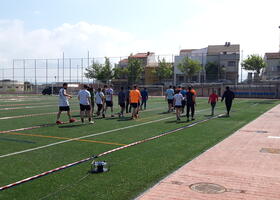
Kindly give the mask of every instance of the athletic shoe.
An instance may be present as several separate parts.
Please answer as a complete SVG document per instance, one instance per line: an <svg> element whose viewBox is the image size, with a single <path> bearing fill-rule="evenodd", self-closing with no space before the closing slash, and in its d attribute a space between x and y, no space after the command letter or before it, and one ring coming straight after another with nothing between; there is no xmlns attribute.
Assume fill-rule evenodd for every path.
<svg viewBox="0 0 280 200"><path fill-rule="evenodd" d="M89 124L94 124L94 121L89 121Z"/></svg>
<svg viewBox="0 0 280 200"><path fill-rule="evenodd" d="M56 120L56 123L57 125L62 124L64 123L58 120L57 122Z"/></svg>
<svg viewBox="0 0 280 200"><path fill-rule="evenodd" d="M69 120L69 123L72 123L76 121L76 119L72 118Z"/></svg>
<svg viewBox="0 0 280 200"><path fill-rule="evenodd" d="M105 118L105 114L102 114L102 118Z"/></svg>
<svg viewBox="0 0 280 200"><path fill-rule="evenodd" d="M187 120L188 123L190 121L188 117Z"/></svg>
<svg viewBox="0 0 280 200"><path fill-rule="evenodd" d="M195 120L195 118L190 119L193 120Z"/></svg>

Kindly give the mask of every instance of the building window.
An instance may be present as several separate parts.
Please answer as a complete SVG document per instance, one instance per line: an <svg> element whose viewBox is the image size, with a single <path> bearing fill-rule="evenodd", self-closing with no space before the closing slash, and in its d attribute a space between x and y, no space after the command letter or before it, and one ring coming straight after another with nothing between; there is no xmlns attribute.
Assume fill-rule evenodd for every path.
<svg viewBox="0 0 280 200"><path fill-rule="evenodd" d="M182 82L184 81L184 76L179 76L179 81Z"/></svg>
<svg viewBox="0 0 280 200"><path fill-rule="evenodd" d="M228 66L231 67L235 67L236 65L236 61L228 61Z"/></svg>

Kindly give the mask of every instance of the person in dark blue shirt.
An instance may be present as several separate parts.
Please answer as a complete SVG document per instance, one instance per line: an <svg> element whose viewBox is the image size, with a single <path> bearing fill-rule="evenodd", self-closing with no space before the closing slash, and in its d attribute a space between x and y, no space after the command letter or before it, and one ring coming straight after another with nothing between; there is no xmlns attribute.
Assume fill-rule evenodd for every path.
<svg viewBox="0 0 280 200"><path fill-rule="evenodd" d="M131 112L130 97L130 89L131 91L130 87L128 87L126 93L125 91L126 105L126 113L130 113Z"/></svg>
<svg viewBox="0 0 280 200"><path fill-rule="evenodd" d="M233 100L235 97L234 92L232 92L228 86L227 86L225 91L222 97L222 100L221 101L222 103L225 98L226 110L227 108L227 115L225 116L229 117L231 115L229 115L232 105Z"/></svg>
<svg viewBox="0 0 280 200"><path fill-rule="evenodd" d="M143 104L144 106L145 111L146 109L146 104L148 99L148 95L147 88L143 88L145 89L141 90L142 101L141 104L141 111L143 108Z"/></svg>
<svg viewBox="0 0 280 200"><path fill-rule="evenodd" d="M125 88L121 87L121 90L118 94L118 103L121 109L120 114L119 112L119 117L124 117L125 104L126 100L126 92L125 94L124 89Z"/></svg>

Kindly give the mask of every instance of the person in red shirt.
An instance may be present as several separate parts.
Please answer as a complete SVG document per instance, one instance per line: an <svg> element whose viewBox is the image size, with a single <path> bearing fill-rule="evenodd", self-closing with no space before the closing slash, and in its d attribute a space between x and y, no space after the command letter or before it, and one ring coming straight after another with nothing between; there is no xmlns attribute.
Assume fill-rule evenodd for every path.
<svg viewBox="0 0 280 200"><path fill-rule="evenodd" d="M217 102L219 97L218 96L215 92L214 88L213 91L211 95L209 96L208 103L211 103L211 106L212 110L211 115L214 116L214 110L216 105L216 101Z"/></svg>

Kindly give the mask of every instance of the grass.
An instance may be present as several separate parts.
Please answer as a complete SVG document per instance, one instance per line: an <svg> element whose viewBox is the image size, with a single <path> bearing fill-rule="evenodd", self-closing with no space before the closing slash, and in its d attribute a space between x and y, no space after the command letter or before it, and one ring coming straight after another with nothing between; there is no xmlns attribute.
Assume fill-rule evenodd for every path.
<svg viewBox="0 0 280 200"><path fill-rule="evenodd" d="M111 165L108 173L86 175L91 166L89 162L70 168L0 192L0 199L38 199L42 198L49 199L132 199L178 168L202 153L280 102L276 100L261 100L237 99L234 103L231 118L214 119L176 133L104 156L99 160L105 160ZM74 138L112 130L104 134L85 138L86 141L73 141L11 156L1 158L0 173L0 186L5 185L72 162L118 147L120 145L99 143L99 142L127 144L157 135L163 132L183 126L188 123L176 123L174 114L165 114L166 104L162 98L151 98L148 104L148 110L141 113L141 118L134 121L115 118L95 119L95 125L81 125L79 121L73 124L46 127L6 134L0 133L0 156L7 154L37 147L66 140L68 138ZM0 110L0 117L15 116L26 114L48 113L57 112L57 97L32 96L18 97L1 95L0 100L0 109L10 107L11 104L32 104L33 108L23 108L27 105L19 105L13 107L20 107L23 109L11 110ZM47 115L0 120L0 131L33 126L55 122L55 114L45 114ZM198 99L196 120L204 119L210 112L210 108L205 98ZM216 114L224 113L225 105L218 102ZM70 101L72 110L78 110L78 101L74 99ZM54 105L49 107L42 107L38 105ZM119 131L113 131L118 128L126 128ZM74 111L73 115L78 116L78 111ZM68 120L64 114L62 120Z"/></svg>

